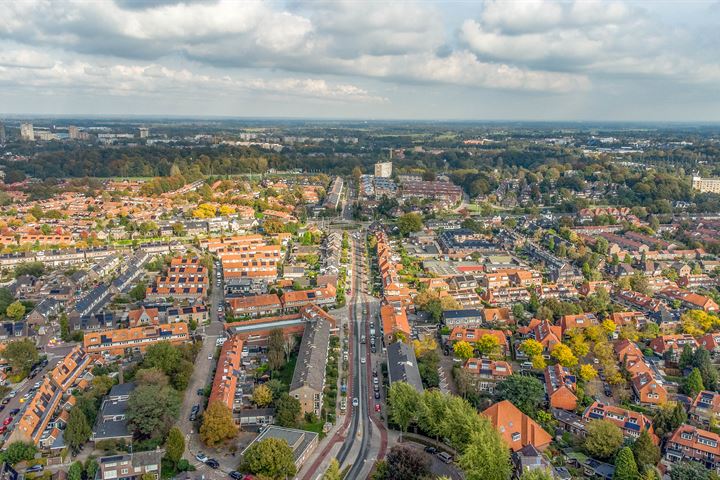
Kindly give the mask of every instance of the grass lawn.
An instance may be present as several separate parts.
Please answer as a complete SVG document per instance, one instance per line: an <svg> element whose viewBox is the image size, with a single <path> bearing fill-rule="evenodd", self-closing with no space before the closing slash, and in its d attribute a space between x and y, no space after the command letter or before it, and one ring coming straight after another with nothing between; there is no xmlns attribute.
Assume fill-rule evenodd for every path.
<svg viewBox="0 0 720 480"><path fill-rule="evenodd" d="M325 433L323 431L323 427L324 423L321 419L316 422L311 423L303 421L300 425L299 428L302 430L313 432L317 433L321 439L325 437Z"/></svg>

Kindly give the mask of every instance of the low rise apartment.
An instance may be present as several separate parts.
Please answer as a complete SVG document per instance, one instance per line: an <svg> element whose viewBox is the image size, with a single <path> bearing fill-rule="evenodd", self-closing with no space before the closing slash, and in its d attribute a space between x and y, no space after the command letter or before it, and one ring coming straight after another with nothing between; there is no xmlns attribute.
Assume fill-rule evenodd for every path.
<svg viewBox="0 0 720 480"><path fill-rule="evenodd" d="M149 346L163 341L167 341L176 344L187 342L189 338L188 327L186 323L178 322L172 324L111 330L103 332L93 332L86 334L83 340L84 347L88 353L97 353L107 355L122 355L128 352L144 351Z"/></svg>
<svg viewBox="0 0 720 480"><path fill-rule="evenodd" d="M301 342L297 361L289 390L289 394L300 402L302 414L314 413L319 419L323 404L323 392L325 384L325 375L329 346L331 323L324 318L318 317L306 325Z"/></svg>
<svg viewBox="0 0 720 480"><path fill-rule="evenodd" d="M498 360L498 361L486 359L471 358L466 361L463 368L466 372L472 375L478 391L491 394L495 392L495 387L498 382L504 380L513 373L512 368L508 362Z"/></svg>
<svg viewBox="0 0 720 480"><path fill-rule="evenodd" d="M651 419L641 413L611 405L606 405L596 401L586 409L583 414L583 421L588 422L595 420L607 420L614 424L622 430L624 437L629 438L633 440L637 438L643 430L647 430L656 445L659 444L659 438L655 435Z"/></svg>
<svg viewBox="0 0 720 480"><path fill-rule="evenodd" d="M282 311L283 305L279 297L275 294L264 294L262 295L252 295L241 297L236 297L227 299L227 303L234 316L239 317L245 316L254 317L279 314Z"/></svg>
<svg viewBox="0 0 720 480"><path fill-rule="evenodd" d="M683 424L675 430L666 444L665 453L665 459L671 462L692 461L702 464L706 468L717 471L720 470L720 436L712 432L700 429L691 425Z"/></svg>

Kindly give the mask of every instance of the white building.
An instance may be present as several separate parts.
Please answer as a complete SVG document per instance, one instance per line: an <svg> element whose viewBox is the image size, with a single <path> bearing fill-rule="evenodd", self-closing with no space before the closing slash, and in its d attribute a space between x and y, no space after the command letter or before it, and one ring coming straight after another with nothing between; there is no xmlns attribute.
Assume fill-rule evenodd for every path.
<svg viewBox="0 0 720 480"><path fill-rule="evenodd" d="M21 136L22 140L29 141L34 141L35 139L33 124L29 123L22 123L21 126Z"/></svg>
<svg viewBox="0 0 720 480"><path fill-rule="evenodd" d="M708 192L713 193L720 193L720 178L704 178L696 176L693 176L692 181L692 187L697 190L704 193Z"/></svg>
<svg viewBox="0 0 720 480"><path fill-rule="evenodd" d="M375 164L374 171L375 177L383 177L387 178L392 176L392 162L382 162Z"/></svg>

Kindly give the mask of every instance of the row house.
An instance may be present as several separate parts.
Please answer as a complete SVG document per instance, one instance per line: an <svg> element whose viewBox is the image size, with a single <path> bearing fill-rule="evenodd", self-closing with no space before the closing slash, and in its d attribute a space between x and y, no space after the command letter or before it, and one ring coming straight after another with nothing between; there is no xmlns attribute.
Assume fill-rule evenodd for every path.
<svg viewBox="0 0 720 480"><path fill-rule="evenodd" d="M601 288L605 290L605 292L609 294L613 290L613 286L611 282L607 281L585 281L578 289L578 293L583 296L588 296L596 293Z"/></svg>
<svg viewBox="0 0 720 480"><path fill-rule="evenodd" d="M508 362L498 360L494 360L474 358L470 358L464 363L463 370L472 375L476 387L479 392L491 394L495 393L495 387L498 382L504 380L513 373L512 368Z"/></svg>
<svg viewBox="0 0 720 480"><path fill-rule="evenodd" d="M637 311L631 311L627 312L616 312L612 314L610 318L617 327L631 326L638 330L642 329L651 321L645 313Z"/></svg>
<svg viewBox="0 0 720 480"><path fill-rule="evenodd" d="M605 420L611 422L621 429L624 437L633 440L637 438L643 430L648 431L654 443L659 445L659 438L655 435L651 419L641 413L611 405L606 405L596 401L593 404L586 408L582 416L583 420L587 422L594 420Z"/></svg>
<svg viewBox="0 0 720 480"><path fill-rule="evenodd" d="M465 341L471 344L478 342L482 337L488 335L495 338L500 348L500 353L504 356L509 353L509 345L507 335L502 330L496 330L476 328L456 327L452 329L449 339L452 342Z"/></svg>
<svg viewBox="0 0 720 480"><path fill-rule="evenodd" d="M720 353L720 333L716 332L712 332L698 338L697 341L699 345L707 350L714 356Z"/></svg>
<svg viewBox="0 0 720 480"><path fill-rule="evenodd" d="M206 305L194 305L192 306L169 308L166 312L166 319L167 323L174 323L181 322L189 324L194 322L198 325L206 324L210 322L210 317L208 309Z"/></svg>
<svg viewBox="0 0 720 480"><path fill-rule="evenodd" d="M655 313L660 311L665 305L661 300L652 298L641 293L628 290L618 290L612 297L614 301L626 307L640 310L646 313Z"/></svg>
<svg viewBox="0 0 720 480"><path fill-rule="evenodd" d="M675 430L666 444L665 453L665 459L673 463L691 461L699 463L708 469L718 472L720 469L720 436L712 432L700 429L694 426L683 424Z"/></svg>
<svg viewBox="0 0 720 480"><path fill-rule="evenodd" d="M717 279L709 277L707 274L699 274L693 275L691 274L680 277L677 281L677 285L682 288L691 289L712 288L718 285Z"/></svg>
<svg viewBox="0 0 720 480"><path fill-rule="evenodd" d="M227 299L227 303L234 316L242 317L243 316L255 317L278 314L282 311L283 305L279 297L275 294L264 294L262 295L252 295L243 297L231 298Z"/></svg>
<svg viewBox="0 0 720 480"><path fill-rule="evenodd" d="M592 313L585 313L577 315L565 315L560 318L560 325L563 335L566 335L571 330L583 330L588 327L599 324L598 318Z"/></svg>
<svg viewBox="0 0 720 480"><path fill-rule="evenodd" d="M239 336L233 336L225 341L222 346L218 360L209 398L208 403L218 401L224 404L233 413L237 412L241 406L241 399L236 400L236 393L238 384L239 372L242 367L241 363L242 359L243 341Z"/></svg>
<svg viewBox="0 0 720 480"><path fill-rule="evenodd" d="M531 294L526 287L503 287L495 289L487 290L482 294L482 299L491 304L496 305L512 305L518 303L527 303L531 298Z"/></svg>
<svg viewBox="0 0 720 480"><path fill-rule="evenodd" d="M249 246L253 245L258 246L264 246L266 242L263 236L259 234L252 234L250 235L231 236L223 237L213 237L201 240L200 243L200 247L214 253L224 248L235 246Z"/></svg>
<svg viewBox="0 0 720 480"><path fill-rule="evenodd" d="M459 291L451 290L447 293L451 296L464 308L468 309L481 307L483 304L481 297L476 292L472 290Z"/></svg>
<svg viewBox="0 0 720 480"><path fill-rule="evenodd" d="M542 300L552 299L563 300L572 300L578 298L579 294L578 290L571 284L547 284L536 287L537 296Z"/></svg>
<svg viewBox="0 0 720 480"><path fill-rule="evenodd" d="M162 324L155 326L141 327L111 330L103 332L92 332L85 335L83 341L85 350L89 353L96 353L106 355L122 355L127 351L143 351L150 345L165 341L175 344L186 343L189 339L188 327L186 323L179 322L170 324Z"/></svg>
<svg viewBox="0 0 720 480"><path fill-rule="evenodd" d="M319 418L322 412L326 367L328 357L330 334L334 324L319 315L307 323L302 338L293 376L289 386L289 395L299 401L301 414L313 414Z"/></svg>
<svg viewBox="0 0 720 480"><path fill-rule="evenodd" d="M171 298L175 300L200 301L206 298L207 292L206 287L164 287L152 286L146 288L146 300L157 301L164 299Z"/></svg>
<svg viewBox="0 0 720 480"><path fill-rule="evenodd" d="M380 309L380 317L382 325L384 342L388 345L394 342L397 338L401 338L405 343L410 341L411 330L404 307L396 308L388 304L383 304Z"/></svg>
<svg viewBox="0 0 720 480"><path fill-rule="evenodd" d="M698 393L689 409L689 418L695 423L704 427L709 427L716 424L720 418L720 393L711 391L702 391Z"/></svg>
<svg viewBox="0 0 720 480"><path fill-rule="evenodd" d="M511 310L506 307L500 307L498 308L484 308L482 311L482 319L485 324L493 326L507 326L515 324L515 320Z"/></svg>
<svg viewBox="0 0 720 480"><path fill-rule="evenodd" d="M661 335L651 340L649 346L658 355L663 356L668 351L672 350L672 360L676 361L686 345L690 347L694 352L698 345L696 340L692 335L686 334L670 334L668 335Z"/></svg>
<svg viewBox="0 0 720 480"><path fill-rule="evenodd" d="M480 310L476 309L462 309L460 310L447 310L442 312L443 322L447 327L452 328L456 326L462 326L466 327L475 326L480 326L483 322L483 316Z"/></svg>
<svg viewBox="0 0 720 480"><path fill-rule="evenodd" d="M686 308L697 309L701 309L710 312L717 312L719 308L717 303L712 298L678 288L673 288L672 287L661 290L658 295L671 301L676 300L680 301Z"/></svg>
<svg viewBox="0 0 720 480"><path fill-rule="evenodd" d="M643 405L657 405L665 403L668 397L667 391L661 382L656 379L654 371L646 362L642 353L636 344L626 339L615 344L614 350L620 362L631 377L631 384L634 395L637 401Z"/></svg>
<svg viewBox="0 0 720 480"><path fill-rule="evenodd" d="M281 298L283 309L286 311L298 308L310 303L321 307L326 306L333 306L336 302L336 288L332 285L326 285L325 287L317 288L311 290L289 291L285 291Z"/></svg>
<svg viewBox="0 0 720 480"><path fill-rule="evenodd" d="M558 325L554 325L546 320L541 320L533 318L527 327L519 327L518 332L526 338L531 338L541 343L544 349L542 354L548 359L550 353L557 344L562 343L562 328ZM519 358L527 358L518 350L516 350Z"/></svg>

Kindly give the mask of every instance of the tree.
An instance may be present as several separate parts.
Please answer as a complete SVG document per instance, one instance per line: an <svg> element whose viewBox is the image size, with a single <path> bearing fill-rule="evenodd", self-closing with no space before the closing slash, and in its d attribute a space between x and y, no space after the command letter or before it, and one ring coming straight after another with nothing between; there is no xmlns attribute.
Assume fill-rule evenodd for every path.
<svg viewBox="0 0 720 480"><path fill-rule="evenodd" d="M687 420L687 414L683 405L678 402L667 402L659 407L655 412L653 419L653 424L656 434L662 437L662 436L675 430Z"/></svg>
<svg viewBox="0 0 720 480"><path fill-rule="evenodd" d="M422 218L419 214L415 213L409 213L405 214L398 218L397 225L400 231L401 235L406 236L410 233L420 231L423 226Z"/></svg>
<svg viewBox="0 0 720 480"><path fill-rule="evenodd" d="M82 462L76 461L69 467L68 472L68 480L82 480L83 468Z"/></svg>
<svg viewBox="0 0 720 480"><path fill-rule="evenodd" d="M430 473L431 460L419 450L403 445L396 445L391 448L386 457L386 467L383 472L383 480L418 480L425 479Z"/></svg>
<svg viewBox="0 0 720 480"><path fill-rule="evenodd" d="M497 384L496 391L500 399L509 401L525 414L534 417L538 408L544 400L545 394L543 384L535 377L513 374Z"/></svg>
<svg viewBox="0 0 720 480"><path fill-rule="evenodd" d="M593 366L588 364L585 364L580 366L579 372L579 376L582 380L586 382L591 380L597 377L598 373Z"/></svg>
<svg viewBox="0 0 720 480"><path fill-rule="evenodd" d="M601 326L606 333L607 334L609 335L616 331L617 326L612 320L608 319L605 319L601 324Z"/></svg>
<svg viewBox="0 0 720 480"><path fill-rule="evenodd" d="M472 357L474 353L474 349L470 343L466 341L457 341L453 346L453 350L455 354L461 359L466 360Z"/></svg>
<svg viewBox="0 0 720 480"><path fill-rule="evenodd" d="M654 444L652 438L646 429L644 429L632 445L632 449L636 463L641 470L644 470L648 467L657 465L660 460L660 448Z"/></svg>
<svg viewBox="0 0 720 480"><path fill-rule="evenodd" d="M285 363L284 340L284 336L281 329L275 329L270 332L268 339L268 365L271 371L278 371Z"/></svg>
<svg viewBox="0 0 720 480"><path fill-rule="evenodd" d="M163 387L169 385L169 380L167 375L159 368L153 367L151 368L143 368L136 371L135 378L135 383L138 385L153 385Z"/></svg>
<svg viewBox="0 0 720 480"><path fill-rule="evenodd" d="M137 302L141 301L145 299L147 287L146 283L144 281L140 281L128 292L128 296L133 300Z"/></svg>
<svg viewBox="0 0 720 480"><path fill-rule="evenodd" d="M692 398L696 398L697 394L705 389L699 369L694 368L690 374L690 375L685 378L683 386L683 389L687 395L688 395Z"/></svg>
<svg viewBox="0 0 720 480"><path fill-rule="evenodd" d="M131 394L128 401L127 417L128 423L136 438L142 439L155 438L163 438L177 416L179 412L180 400L178 393L171 388L152 385L139 385Z"/></svg>
<svg viewBox="0 0 720 480"><path fill-rule="evenodd" d="M27 375L34 364L38 363L39 357L38 351L33 341L27 339L9 342L6 346L3 352L3 357L5 358L12 369L13 373L21 375Z"/></svg>
<svg viewBox="0 0 720 480"><path fill-rule="evenodd" d="M22 461L27 461L32 460L37 452L37 449L34 444L27 442L17 441L10 444L7 448L4 454L5 460L12 465L14 465Z"/></svg>
<svg viewBox="0 0 720 480"><path fill-rule="evenodd" d="M508 447L495 429L484 416L480 421L480 425L470 436L469 442L458 462L465 473L466 480L505 480L509 478L511 473L510 453Z"/></svg>
<svg viewBox="0 0 720 480"><path fill-rule="evenodd" d="M99 466L97 461L93 457L89 457L86 461L84 466L85 476L86 479L90 480L94 479L98 470Z"/></svg>
<svg viewBox="0 0 720 480"><path fill-rule="evenodd" d="M24 317L26 310L25 306L19 301L15 301L8 306L6 310L6 315L10 318L16 321L20 321Z"/></svg>
<svg viewBox="0 0 720 480"><path fill-rule="evenodd" d="M92 430L83 411L76 406L70 410L67 424L64 435L64 438L69 448L75 453L79 452L83 445L89 440Z"/></svg>
<svg viewBox="0 0 720 480"><path fill-rule="evenodd" d="M551 352L551 356L557 360L562 366L567 367L571 367L577 364L578 360L567 345L561 343L557 343Z"/></svg>
<svg viewBox="0 0 720 480"><path fill-rule="evenodd" d="M185 439L181 430L177 426L170 429L165 445L166 457L177 467L178 462L181 460L185 450Z"/></svg>
<svg viewBox="0 0 720 480"><path fill-rule="evenodd" d="M342 480L342 477L338 460L333 458L330 463L321 480Z"/></svg>
<svg viewBox="0 0 720 480"><path fill-rule="evenodd" d="M218 444L236 436L239 431L233 419L231 410L222 402L217 400L210 403L203 415L203 421L199 431L201 440L209 447L213 447Z"/></svg>
<svg viewBox="0 0 720 480"><path fill-rule="evenodd" d="M480 339L476 342L475 347L477 349L481 356L492 357L498 355L501 349L499 340L496 336L488 334L483 334Z"/></svg>
<svg viewBox="0 0 720 480"><path fill-rule="evenodd" d="M619 427L606 420L593 420L587 424L586 431L586 436L584 444L585 450L592 456L601 459L609 459L616 453L623 443L624 440L622 432Z"/></svg>
<svg viewBox="0 0 720 480"><path fill-rule="evenodd" d="M555 478L550 469L532 468L524 471L520 477L520 480L554 480Z"/></svg>
<svg viewBox="0 0 720 480"><path fill-rule="evenodd" d="M531 358L537 355L541 355L543 351L543 347L541 343L536 340L532 339L527 339L521 343L519 349L527 356Z"/></svg>
<svg viewBox="0 0 720 480"><path fill-rule="evenodd" d="M694 462L679 462L672 465L670 472L670 480L710 480L710 470L700 463Z"/></svg>
<svg viewBox="0 0 720 480"><path fill-rule="evenodd" d="M443 431L448 402L446 395L437 389L423 390L422 399L423 407L421 411L419 422L426 433L438 439L443 433Z"/></svg>
<svg viewBox="0 0 720 480"><path fill-rule="evenodd" d="M271 390L267 386L263 385L258 385L253 391L252 398L253 402L259 407L265 407L271 404L273 399Z"/></svg>
<svg viewBox="0 0 720 480"><path fill-rule="evenodd" d="M284 439L268 438L267 439L251 444L245 452L243 459L242 469L256 475L260 475L277 480L295 477L296 469L292 450Z"/></svg>
<svg viewBox="0 0 720 480"><path fill-rule="evenodd" d="M389 417L393 423L397 424L403 433L407 432L410 425L417 421L421 405L421 400L420 393L414 388L406 382L394 382L390 387L388 394L388 401L390 409L390 413Z"/></svg>
<svg viewBox="0 0 720 480"><path fill-rule="evenodd" d="M277 401L275 402L276 410L275 418L278 425L286 427L294 427L297 425L301 410L300 401L290 396L286 393L283 393Z"/></svg>
<svg viewBox="0 0 720 480"><path fill-rule="evenodd" d="M639 475L638 470L632 451L629 447L624 447L619 452L615 461L615 471L613 476L613 480L638 480Z"/></svg>
<svg viewBox="0 0 720 480"><path fill-rule="evenodd" d="M704 348L697 348L693 355L692 364L694 366L699 370L701 375L703 384L706 389L714 391L718 388L718 372L711 360L709 351Z"/></svg>

